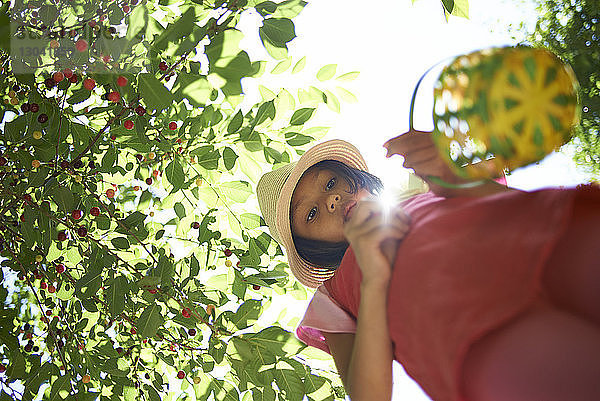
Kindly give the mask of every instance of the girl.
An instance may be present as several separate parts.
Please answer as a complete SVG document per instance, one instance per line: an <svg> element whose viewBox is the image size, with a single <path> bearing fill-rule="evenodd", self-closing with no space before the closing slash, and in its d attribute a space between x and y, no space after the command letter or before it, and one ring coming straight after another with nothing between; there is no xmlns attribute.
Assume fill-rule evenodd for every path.
<svg viewBox="0 0 600 401"><path fill-rule="evenodd" d="M318 288L297 331L300 339L331 354L351 400L390 400L392 387L392 359L398 360L410 376L436 401L600 400L600 248L598 244L600 221L600 190L589 185L570 190L550 189L528 193L507 188L495 182L466 189L449 189L430 184L431 192L417 195L386 213L373 196L382 186L377 178L369 174L359 150L345 141L333 140L312 147L296 162L263 175L256 188L261 211L273 237L285 247L291 271L303 285ZM439 157L428 132L411 131L385 143L389 155L404 154L405 164L423 178L437 176L450 183L461 183Z"/></svg>

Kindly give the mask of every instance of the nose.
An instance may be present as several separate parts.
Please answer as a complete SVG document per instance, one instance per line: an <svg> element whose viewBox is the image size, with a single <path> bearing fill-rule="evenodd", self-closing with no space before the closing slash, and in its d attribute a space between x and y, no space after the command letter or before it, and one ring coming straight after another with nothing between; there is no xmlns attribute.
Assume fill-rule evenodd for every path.
<svg viewBox="0 0 600 401"><path fill-rule="evenodd" d="M341 199L340 195L334 194L332 194L327 197L327 208L330 213L335 212L336 209Z"/></svg>

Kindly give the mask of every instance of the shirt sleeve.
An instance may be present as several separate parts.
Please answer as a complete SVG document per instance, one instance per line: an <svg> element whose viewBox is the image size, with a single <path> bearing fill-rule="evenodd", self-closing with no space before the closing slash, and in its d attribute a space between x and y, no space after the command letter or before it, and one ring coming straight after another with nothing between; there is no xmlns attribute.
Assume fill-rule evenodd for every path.
<svg viewBox="0 0 600 401"><path fill-rule="evenodd" d="M354 318L340 307L330 296L326 288L321 284L317 289L308 307L302 320L297 327L296 334L299 339L306 344L330 353L329 347L326 342L322 332L335 333L356 333L356 322Z"/></svg>

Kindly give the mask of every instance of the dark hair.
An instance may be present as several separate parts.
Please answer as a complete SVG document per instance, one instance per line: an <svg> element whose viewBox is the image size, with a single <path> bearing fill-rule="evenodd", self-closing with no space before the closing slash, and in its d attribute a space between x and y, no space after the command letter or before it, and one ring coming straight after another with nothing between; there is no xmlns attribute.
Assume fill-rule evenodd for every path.
<svg viewBox="0 0 600 401"><path fill-rule="evenodd" d="M334 270L338 267L349 244L346 242L332 242L308 239L295 235L292 231L292 237L299 256L309 263L316 266ZM364 188L374 195L379 194L383 188L383 184L379 178L367 172L353 168L339 161L333 160L324 160L310 167L304 174L314 169L324 170L325 169L330 170L342 177L349 185L351 193L355 193Z"/></svg>

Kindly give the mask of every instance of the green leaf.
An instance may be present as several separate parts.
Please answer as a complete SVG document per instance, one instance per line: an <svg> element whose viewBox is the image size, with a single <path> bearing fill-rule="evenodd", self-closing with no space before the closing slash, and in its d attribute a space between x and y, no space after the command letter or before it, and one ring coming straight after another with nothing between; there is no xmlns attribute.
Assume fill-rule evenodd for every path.
<svg viewBox="0 0 600 401"><path fill-rule="evenodd" d="M319 69L316 76L319 81L325 81L330 79L334 77L337 68L337 64L328 64Z"/></svg>
<svg viewBox="0 0 600 401"><path fill-rule="evenodd" d="M185 174L182 166L177 158L175 158L169 163L165 169L165 175L166 179L170 182L173 187L173 191L180 190L185 180Z"/></svg>
<svg viewBox="0 0 600 401"><path fill-rule="evenodd" d="M238 110L238 111L234 116L229 123L227 127L227 131L230 135L236 132L241 128L244 118L244 117L240 110Z"/></svg>
<svg viewBox="0 0 600 401"><path fill-rule="evenodd" d="M338 86L335 89L336 92L343 101L350 103L357 103L358 101L357 97L351 92L345 89Z"/></svg>
<svg viewBox="0 0 600 401"><path fill-rule="evenodd" d="M132 12L128 15L128 27L126 35L126 39L130 41L135 37L147 26L148 20L148 13L146 7L142 6L143 7L134 7Z"/></svg>
<svg viewBox="0 0 600 401"><path fill-rule="evenodd" d="M111 243L116 249L123 250L129 249L130 245L129 241L124 237L117 237L112 239L111 238Z"/></svg>
<svg viewBox="0 0 600 401"><path fill-rule="evenodd" d="M73 194L71 190L65 187L59 187L52 190L51 196L59 208L63 211L70 213L74 208L74 199Z"/></svg>
<svg viewBox="0 0 600 401"><path fill-rule="evenodd" d="M161 33L152 43L152 49L158 52L165 49L169 44L177 41L180 39L185 37L191 33L196 20L195 7L189 7L183 15L175 20L175 22L167 26Z"/></svg>
<svg viewBox="0 0 600 401"><path fill-rule="evenodd" d="M177 201L174 205L174 210L176 214L179 219L183 219L186 215L185 207L184 207L182 203L178 202Z"/></svg>
<svg viewBox="0 0 600 401"><path fill-rule="evenodd" d="M295 370L287 369L276 369L275 374L275 380L278 386L286 400L295 401L301 401L305 395L304 385L302 381L298 375Z"/></svg>
<svg viewBox="0 0 600 401"><path fill-rule="evenodd" d="M248 182L242 181L232 181L230 182L226 182L220 185L220 189L227 198L235 202L242 203L246 202L246 201L253 192L252 188Z"/></svg>
<svg viewBox="0 0 600 401"><path fill-rule="evenodd" d="M352 71L354 72L349 72L341 75L336 78L336 80L344 82L349 82L355 80L360 74L360 72L356 71Z"/></svg>
<svg viewBox="0 0 600 401"><path fill-rule="evenodd" d="M224 164L227 170L232 170L235 165L235 163L238 158L237 154L234 151L234 150L229 147L225 147L223 151L223 158Z"/></svg>
<svg viewBox="0 0 600 401"><path fill-rule="evenodd" d="M280 74L284 72L290 68L292 63L292 59L293 58L289 57L284 60L280 61L273 69L270 74Z"/></svg>
<svg viewBox="0 0 600 401"><path fill-rule="evenodd" d="M173 95L153 74L147 73L140 73L138 76L138 87L141 94L143 94L143 99L148 109L151 110L161 111L169 107L173 102Z"/></svg>
<svg viewBox="0 0 600 401"><path fill-rule="evenodd" d="M262 312L262 305L260 300L248 300L241 305L235 313L229 320L239 329L244 329L248 327L257 321Z"/></svg>
<svg viewBox="0 0 600 401"><path fill-rule="evenodd" d="M207 79L206 76L197 74L185 73L182 72L177 74L177 79L173 87L175 90L174 95L176 99L180 101L186 98L193 106L202 107L209 101L210 96L214 89Z"/></svg>
<svg viewBox="0 0 600 401"><path fill-rule="evenodd" d="M263 20L263 25L259 29L259 33L260 37L263 42L267 41L276 47L286 47L286 43L290 41L296 37L293 22L287 18L271 18Z"/></svg>
<svg viewBox="0 0 600 401"><path fill-rule="evenodd" d="M115 317L122 313L125 307L125 296L129 291L127 279L123 276L117 276L112 282L112 283L105 294L105 299L109 306L109 311L112 316Z"/></svg>
<svg viewBox="0 0 600 401"><path fill-rule="evenodd" d="M258 215L253 213L242 213L240 216L240 220L244 227L248 229L252 229L260 227L262 222L262 218Z"/></svg>
<svg viewBox="0 0 600 401"><path fill-rule="evenodd" d="M70 384L71 377L69 373L65 373L65 375L61 376L52 383L52 386L48 400L51 401L62 401L67 394L71 392L71 382Z"/></svg>
<svg viewBox="0 0 600 401"><path fill-rule="evenodd" d="M290 120L290 125L302 125L308 121L312 116L315 110L315 108L302 108L300 109L295 111Z"/></svg>
<svg viewBox="0 0 600 401"><path fill-rule="evenodd" d="M164 323L164 319L161 313L161 307L157 304L151 304L146 307L139 318L136 323L137 333L143 338L147 338L155 336L158 330Z"/></svg>
<svg viewBox="0 0 600 401"><path fill-rule="evenodd" d="M292 74L294 74L298 73L303 70L306 64L306 56L304 56L295 64L292 70Z"/></svg>
<svg viewBox="0 0 600 401"><path fill-rule="evenodd" d="M454 9L454 0L442 0L442 3L444 8L447 13L452 14L452 13Z"/></svg>

